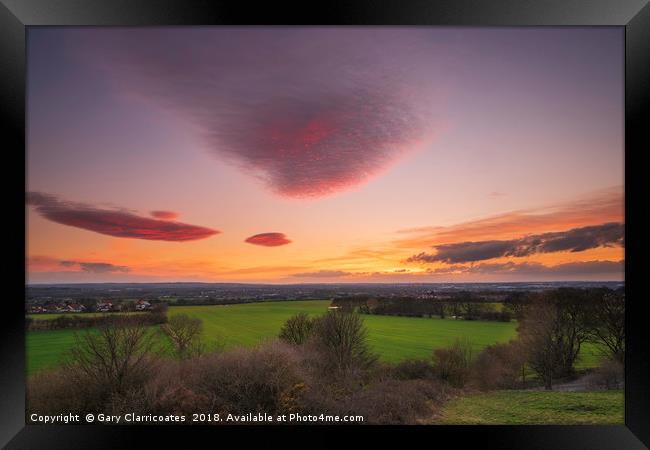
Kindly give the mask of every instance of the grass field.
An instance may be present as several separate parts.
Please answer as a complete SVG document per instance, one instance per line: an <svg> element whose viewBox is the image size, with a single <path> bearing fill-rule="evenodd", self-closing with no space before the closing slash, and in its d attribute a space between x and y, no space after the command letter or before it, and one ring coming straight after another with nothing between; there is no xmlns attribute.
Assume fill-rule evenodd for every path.
<svg viewBox="0 0 650 450"><path fill-rule="evenodd" d="M58 330L36 331L26 333L26 369L28 376L44 369L55 367L63 362L68 352L73 346L75 342L75 332L80 334L85 333L89 329L75 330ZM157 325L150 326L150 332L159 334L163 340L162 347L163 351L168 351L170 345L166 338Z"/></svg>
<svg viewBox="0 0 650 450"><path fill-rule="evenodd" d="M467 424L490 425L505 424L509 425L526 424L560 424L564 425L595 424L624 424L624 392L620 390L615 391L580 392L512 391L500 391L463 397L451 402L443 409L441 423L446 424Z"/></svg>
<svg viewBox="0 0 650 450"><path fill-rule="evenodd" d="M509 340L516 335L514 323L468 321L364 315L364 321L368 329L370 342L374 350L386 361L397 361L411 357L430 357L433 348L447 345L457 337L467 336L478 350L490 344ZM264 339L276 337L281 326L291 315L301 312L318 315L326 311L330 301L296 301L292 302L272 302L242 305L169 307L169 316L182 313L202 319L206 337L219 336L225 341L226 347L255 344Z"/></svg>
<svg viewBox="0 0 650 450"><path fill-rule="evenodd" d="M364 321L368 329L370 343L382 360L392 362L413 357L430 357L434 348L446 346L458 337L467 337L473 344L477 353L486 346L498 342L505 342L516 336L516 323L477 321L431 318L416 318L364 315ZM186 314L203 320L204 339L209 347L217 341L222 341L226 347L254 345L264 340L276 337L284 321L292 315L302 311L314 316L325 313L330 302L324 301L289 301L213 306L181 306L169 308L167 315ZM56 330L52 331L36 331L27 333L27 373L31 374L43 368L55 366L73 342L73 330ZM597 356L593 346L584 346L578 367L590 367L597 365Z"/></svg>

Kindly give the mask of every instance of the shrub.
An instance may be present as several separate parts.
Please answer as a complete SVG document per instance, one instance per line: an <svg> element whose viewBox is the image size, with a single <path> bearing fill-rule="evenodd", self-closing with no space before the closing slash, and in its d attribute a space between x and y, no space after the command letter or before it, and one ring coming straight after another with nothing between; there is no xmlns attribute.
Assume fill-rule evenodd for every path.
<svg viewBox="0 0 650 450"><path fill-rule="evenodd" d="M435 375L433 366L430 361L423 359L408 359L398 363L393 367L392 374L396 379L401 380L432 379Z"/></svg>
<svg viewBox="0 0 650 450"><path fill-rule="evenodd" d="M396 380L388 380L372 384L352 395L345 404L348 414L360 415L364 417L364 423L373 424L416 424L419 418L434 416L436 406L440 405L445 389L439 385L429 381L417 380L400 381Z"/></svg>
<svg viewBox="0 0 650 450"><path fill-rule="evenodd" d="M296 402L298 406L297 412L305 414L360 415L364 417L364 421L357 423L374 424L412 424L420 422L424 418L428 418L434 416L437 410L449 394L449 389L434 380L406 380L384 379L353 390L348 390L337 388L330 384L309 384L301 389Z"/></svg>
<svg viewBox="0 0 650 450"><path fill-rule="evenodd" d="M165 360L157 369L154 375L144 385L134 388L122 395L115 395L110 398L106 410L114 414L124 414L128 412L137 412L141 414L183 414L189 417L193 412L208 410L210 403L206 395L198 394L190 381L193 373L198 369L195 360Z"/></svg>
<svg viewBox="0 0 650 450"><path fill-rule="evenodd" d="M297 345L301 345L305 343L310 336L315 322L315 319L309 317L309 315L305 313L299 313L289 318L283 325L279 334L279 338L286 343Z"/></svg>
<svg viewBox="0 0 650 450"><path fill-rule="evenodd" d="M236 349L220 354L212 354L195 361L190 371L186 375L187 385L191 386L193 395L206 399L207 407L212 412L265 412L273 415L280 411L284 400L284 394L303 381L299 367L299 355L295 348L279 342L271 342L254 349Z"/></svg>
<svg viewBox="0 0 650 450"><path fill-rule="evenodd" d="M474 385L483 390L500 389L508 389L521 387L525 379L525 371L526 356L519 341L513 341L503 344L496 344L486 347L482 352L478 354L472 365L472 380Z"/></svg>
<svg viewBox="0 0 650 450"><path fill-rule="evenodd" d="M472 356L472 347L470 342L465 339L456 339L451 346L434 350L433 359L434 357L434 372L438 378L446 382L455 387L463 387L468 379L470 374L470 367Z"/></svg>
<svg viewBox="0 0 650 450"><path fill-rule="evenodd" d="M28 378L26 385L26 397L28 418L30 413L54 415L65 413L82 414L101 411L111 394L109 389L102 383L87 377L74 366L67 367L38 373Z"/></svg>
<svg viewBox="0 0 650 450"><path fill-rule="evenodd" d="M616 359L607 359L593 372L587 376L587 385L593 389L621 389L624 382L624 366Z"/></svg>

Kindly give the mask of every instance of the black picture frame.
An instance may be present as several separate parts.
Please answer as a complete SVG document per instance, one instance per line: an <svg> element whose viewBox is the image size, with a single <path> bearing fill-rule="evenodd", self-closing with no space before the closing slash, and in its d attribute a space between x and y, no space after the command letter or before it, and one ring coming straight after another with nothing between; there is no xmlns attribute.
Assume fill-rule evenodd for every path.
<svg viewBox="0 0 650 450"><path fill-rule="evenodd" d="M640 231L647 222L641 208L631 207L635 191L640 189L643 151L648 148L642 117L647 116L650 91L650 7L647 0L459 0L433 1L429 0L371 1L279 2L156 0L0 0L0 109L2 116L5 162L5 203L10 203L4 218L12 226L5 239L5 296L1 311L0 372L0 443L8 448L135 448L156 441L168 444L183 442L179 448L188 448L189 439L206 439L212 445L224 444L223 433L232 434L230 442L240 443L263 435L265 444L275 437L307 445L339 441L339 430L350 431L350 427L338 428L310 426L292 427L289 434L284 427L262 426L253 431L248 427L192 427L187 434L187 427L74 425L66 426L25 425L25 356L24 311L25 267L21 262L25 255L25 120L26 27L70 25L78 26L251 25L400 25L455 26L619 26L625 28L625 164L626 238L626 265L625 276L628 301L626 307L627 343L625 401L625 426L515 426L353 427L361 438L390 439L403 445L423 439L434 445L445 442L461 447L470 442L489 448L566 449L633 449L650 447L650 340L643 309L644 298L635 296L643 287L642 275L637 275L641 249ZM9 164L7 155L17 156Z"/></svg>

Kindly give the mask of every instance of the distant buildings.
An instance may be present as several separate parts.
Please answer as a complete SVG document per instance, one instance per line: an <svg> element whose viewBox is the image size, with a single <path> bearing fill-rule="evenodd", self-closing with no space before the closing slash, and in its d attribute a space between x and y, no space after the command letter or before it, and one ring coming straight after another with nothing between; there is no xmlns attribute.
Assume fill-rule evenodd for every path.
<svg viewBox="0 0 650 450"><path fill-rule="evenodd" d="M96 311L101 312L109 312L113 310L113 306L112 302L108 301L106 302L98 302L96 305Z"/></svg>
<svg viewBox="0 0 650 450"><path fill-rule="evenodd" d="M151 305L148 301L142 300L140 300L136 303L135 308L138 311L142 311L151 309Z"/></svg>
<svg viewBox="0 0 650 450"><path fill-rule="evenodd" d="M86 309L85 306L77 303L48 303L44 305L33 305L28 308L28 312L33 314L44 313L77 313L82 312Z"/></svg>
<svg viewBox="0 0 650 450"><path fill-rule="evenodd" d="M86 311L86 306L72 301L59 302L61 303L50 302L43 304L32 304L27 307L27 313L32 314L55 313L80 313ZM147 311L152 309L152 305L149 301L143 300L138 300L134 305L131 301L129 308L124 304L115 304L111 301L107 300L98 300L94 308L94 311L103 313L126 310Z"/></svg>

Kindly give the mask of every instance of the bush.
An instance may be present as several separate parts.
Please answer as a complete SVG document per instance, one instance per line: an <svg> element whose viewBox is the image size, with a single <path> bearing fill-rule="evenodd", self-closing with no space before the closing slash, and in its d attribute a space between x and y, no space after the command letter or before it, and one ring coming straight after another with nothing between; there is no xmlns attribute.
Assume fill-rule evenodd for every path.
<svg viewBox="0 0 650 450"><path fill-rule="evenodd" d="M93 379L87 377L75 367L69 367L39 373L27 379L26 388L27 414L34 413L52 415L72 413L77 414L83 414L101 411L110 396L110 392L104 384Z"/></svg>
<svg viewBox="0 0 650 450"><path fill-rule="evenodd" d="M315 321L315 319L311 318L305 313L299 313L289 318L283 325L279 334L279 338L284 342L295 345L301 345L305 343L311 335Z"/></svg>
<svg viewBox="0 0 650 450"><path fill-rule="evenodd" d="M607 359L593 372L587 376L587 385L593 389L604 389L608 390L613 389L621 389L624 382L624 366L617 359Z"/></svg>
<svg viewBox="0 0 650 450"><path fill-rule="evenodd" d="M434 372L438 378L446 382L455 387L463 387L467 381L470 375L470 368L472 357L472 347L470 342L465 339L456 339L451 346L434 350L433 359L434 357Z"/></svg>
<svg viewBox="0 0 650 450"><path fill-rule="evenodd" d="M420 418L432 417L442 402L446 390L441 386L430 381L416 380L401 381L393 380L388 380L372 384L352 395L346 403L347 414L360 415L364 417L364 423L375 424L413 424L418 422Z"/></svg>
<svg viewBox="0 0 650 450"><path fill-rule="evenodd" d="M433 379L435 375L434 368L430 361L422 359L407 359L396 364L393 368L392 373L393 377L399 380Z"/></svg>
<svg viewBox="0 0 650 450"><path fill-rule="evenodd" d="M522 387L524 381L526 356L519 341L512 341L505 344L496 344L486 347L482 352L478 354L472 365L472 381L474 385L483 390L502 389L510 389Z"/></svg>
<svg viewBox="0 0 650 450"><path fill-rule="evenodd" d="M194 388L193 383L189 381L198 369L195 360L166 360L157 369L154 376L149 379L147 383L124 394L112 396L106 408L113 414L124 414L128 412L136 412L142 414L183 414L188 416L198 411L207 411L210 406L210 402L207 396L198 394Z"/></svg>
<svg viewBox="0 0 650 450"><path fill-rule="evenodd" d="M299 354L295 348L279 342L271 342L254 349L235 349L224 353L210 355L196 361L186 375L187 384L194 395L206 399L208 411L225 413L264 412L271 414L278 414L285 400L284 394L303 381L299 366Z"/></svg>

